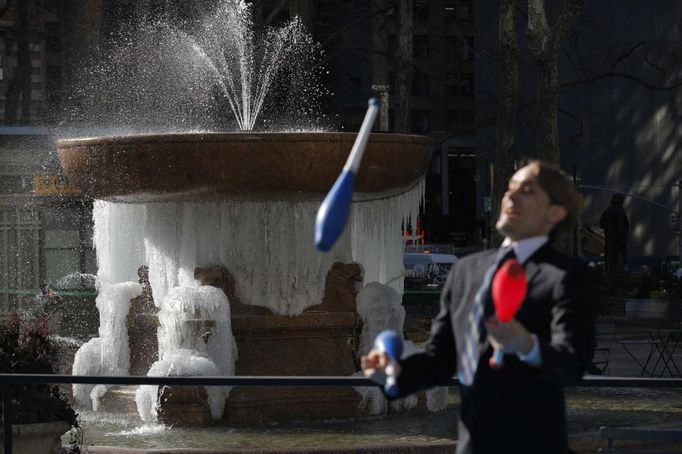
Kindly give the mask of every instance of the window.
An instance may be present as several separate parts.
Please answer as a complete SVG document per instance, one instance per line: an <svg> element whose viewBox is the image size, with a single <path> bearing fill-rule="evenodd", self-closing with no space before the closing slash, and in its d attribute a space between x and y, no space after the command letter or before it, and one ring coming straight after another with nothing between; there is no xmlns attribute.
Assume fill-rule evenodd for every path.
<svg viewBox="0 0 682 454"><path fill-rule="evenodd" d="M459 60L461 57L461 40L457 37L451 36L447 38L447 48L446 52L447 60L451 62Z"/></svg>
<svg viewBox="0 0 682 454"><path fill-rule="evenodd" d="M413 110L411 113L411 120L412 126L411 128L413 132L422 133L426 133L430 131L430 112L427 110Z"/></svg>
<svg viewBox="0 0 682 454"><path fill-rule="evenodd" d="M414 58L421 59L428 59L430 51L429 44L429 35L414 35L413 40L413 46Z"/></svg>
<svg viewBox="0 0 682 454"><path fill-rule="evenodd" d="M429 75L422 73L414 73L412 87L412 95L417 96L428 96L430 91L429 80Z"/></svg>
<svg viewBox="0 0 682 454"><path fill-rule="evenodd" d="M46 22L45 25L46 32L45 41L45 48L46 52L51 53L55 53L61 51L60 26L59 22Z"/></svg>
<svg viewBox="0 0 682 454"><path fill-rule="evenodd" d="M474 56L473 50L474 48L474 42L473 37L465 37L462 43L462 58L465 60L473 60Z"/></svg>
<svg viewBox="0 0 682 454"><path fill-rule="evenodd" d="M475 121L475 112L472 110L463 110L460 114L460 123L462 126L469 125L473 124Z"/></svg>
<svg viewBox="0 0 682 454"><path fill-rule="evenodd" d="M46 69L46 90L47 98L49 103L56 103L59 99L60 92L61 88L61 66L48 66Z"/></svg>
<svg viewBox="0 0 682 454"><path fill-rule="evenodd" d="M454 73L446 73L446 96L457 96L458 92L457 75Z"/></svg>
<svg viewBox="0 0 682 454"><path fill-rule="evenodd" d="M27 192L22 183L22 175L3 175L0 179L0 194L19 194Z"/></svg>
<svg viewBox="0 0 682 454"><path fill-rule="evenodd" d="M395 55L397 54L398 46L398 42L396 34L389 34L387 39L386 48L386 52L391 55Z"/></svg>
<svg viewBox="0 0 682 454"><path fill-rule="evenodd" d="M455 110L448 110L446 113L447 129L452 131L453 130L457 129L458 125L458 112Z"/></svg>
<svg viewBox="0 0 682 454"><path fill-rule="evenodd" d="M445 17L446 22L454 22L456 18L456 1L454 0L446 0L445 3L444 7Z"/></svg>
<svg viewBox="0 0 682 454"><path fill-rule="evenodd" d="M457 78L458 92L460 96L465 97L471 97L473 94L473 85L474 83L473 74L459 74Z"/></svg>
<svg viewBox="0 0 682 454"><path fill-rule="evenodd" d="M459 0L459 4L457 10L457 16L461 21L465 23L469 23L472 21L471 12L471 6L469 0Z"/></svg>
<svg viewBox="0 0 682 454"><path fill-rule="evenodd" d="M41 265L40 248L41 225L40 214L34 207L28 205L21 207L4 206L0 207L0 265L4 271L0 275L0 284L3 288L34 289L39 286ZM19 310L22 296L5 293L0 295L0 307L2 311Z"/></svg>
<svg viewBox="0 0 682 454"><path fill-rule="evenodd" d="M414 19L420 21L428 21L429 15L428 0L416 0L414 6Z"/></svg>

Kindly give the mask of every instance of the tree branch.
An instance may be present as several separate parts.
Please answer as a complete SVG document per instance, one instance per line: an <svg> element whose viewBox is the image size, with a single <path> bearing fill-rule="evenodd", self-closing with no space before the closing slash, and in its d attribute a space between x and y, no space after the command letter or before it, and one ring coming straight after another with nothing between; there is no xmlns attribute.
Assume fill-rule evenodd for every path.
<svg viewBox="0 0 682 454"><path fill-rule="evenodd" d="M394 8L393 6L389 6L375 11L371 11L367 14L347 24L342 28L331 33L325 40L322 44L322 47L326 47L326 46L336 35L341 34L351 29L360 23L368 19L384 13Z"/></svg>
<svg viewBox="0 0 682 454"><path fill-rule="evenodd" d="M569 111L559 108L559 112L571 118L577 123L579 128L578 132L570 137L570 142L576 145L579 151L581 147L581 143L577 139L582 136L584 132L584 123L582 118L578 118L576 115Z"/></svg>
<svg viewBox="0 0 682 454"><path fill-rule="evenodd" d="M622 54L615 60L610 69L610 71L614 71L615 70L617 65L619 64L625 59L634 53L635 50L645 44L645 41L641 41L634 46L629 50Z"/></svg>
<svg viewBox="0 0 682 454"><path fill-rule="evenodd" d="M670 91L677 87L682 86L682 82L667 86L662 86L651 84L631 74L609 71L611 72L606 73L583 79L570 80L562 82L560 85L561 88L587 84L599 80L609 78L620 78L632 81L650 90L665 91Z"/></svg>

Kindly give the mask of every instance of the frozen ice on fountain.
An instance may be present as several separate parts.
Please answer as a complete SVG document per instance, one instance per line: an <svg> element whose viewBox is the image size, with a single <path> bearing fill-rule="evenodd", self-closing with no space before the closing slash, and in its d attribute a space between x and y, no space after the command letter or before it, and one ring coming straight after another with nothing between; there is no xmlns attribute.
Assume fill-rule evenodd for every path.
<svg viewBox="0 0 682 454"><path fill-rule="evenodd" d="M145 216L146 209L143 205L129 204L116 204L97 200L93 205L94 236L93 240L96 251L98 268L97 277L99 283L112 283L134 281L138 280L137 271L140 266L145 263L144 234Z"/></svg>
<svg viewBox="0 0 682 454"><path fill-rule="evenodd" d="M210 203L183 203L123 204L97 202L95 209L96 246L100 268L99 279L111 281L136 279L136 268L145 263L149 265L149 278L155 300L160 301L174 287L195 285L193 274L195 267L219 264L226 267L237 283L237 298L245 304L265 306L277 314L300 315L306 307L319 304L323 295L326 273L334 262L361 262L365 271L365 283L376 282L389 285L401 294L403 286L403 238L398 227L404 219L416 219L423 192L421 184L401 196L386 199L354 203L349 229L344 233L330 253L320 254L312 243L314 221L319 202L274 201L266 202L232 200Z"/></svg>
<svg viewBox="0 0 682 454"><path fill-rule="evenodd" d="M357 262L363 265L366 286L358 296L358 311L372 334L363 333L363 339L372 338L384 327L374 326L372 320L393 320L393 329L401 329L404 317L400 303L404 272L402 261L404 242L399 226L408 219L416 219L420 202L423 198L423 183L400 196L378 200L353 203L350 225L329 254L319 254L312 241L315 216L319 202L281 200L268 202L231 199L213 202L180 203L126 204L97 201L94 208L95 238L99 268L98 281L102 289L109 283L136 279L139 265L148 264L150 282L155 303L161 310L159 336L160 361L148 373L167 373L181 359L198 367L188 369L192 374L207 373L213 366L219 374L233 375L236 352L229 322L229 306L223 292L207 286L198 288L194 278L194 268L220 264L231 273L236 283L236 296L243 304L264 306L276 314L296 315L322 300L327 272L335 262ZM216 329L203 345L199 339L202 333L193 338L177 328L196 312L196 320L215 320ZM146 417L154 417L154 393L150 387L138 392L139 412ZM98 338L78 352L84 356L105 349ZM214 415L223 409L217 391L210 391L211 408ZM386 310L373 314L366 306L371 299ZM126 317L118 317L118 333L124 333ZM80 392L80 402L90 397L88 389ZM83 373L99 373L85 368ZM400 405L413 405L410 400ZM227 347L220 351L218 344Z"/></svg>
<svg viewBox="0 0 682 454"><path fill-rule="evenodd" d="M403 290L404 276L403 254L404 250L404 239L398 226L410 222L415 223L418 217L420 204L424 201L424 180L410 190L398 196L384 199L353 203L350 226L352 241L352 253L353 261L363 264L365 270L364 283L378 282L390 286L402 295Z"/></svg>
<svg viewBox="0 0 682 454"><path fill-rule="evenodd" d="M172 376L220 376L219 368L211 359L197 355L195 351L177 351L154 363L146 375L159 377ZM141 385L136 391L135 400L139 416L144 421L156 421L158 414L158 385ZM212 418L217 421L222 416L226 399L230 388L222 387L205 387L208 395L208 401Z"/></svg>
<svg viewBox="0 0 682 454"><path fill-rule="evenodd" d="M127 375L129 367L129 351L126 319L130 306L130 300L139 295L142 289L141 284L134 282L126 282L114 284L100 282L96 305L99 311L100 317L99 337L94 338L82 345L76 353L72 370L74 375ZM88 408L92 408L97 405L97 401L102 394L101 390L90 396L94 386L86 384L73 384L73 395L78 403Z"/></svg>
<svg viewBox="0 0 682 454"><path fill-rule="evenodd" d="M158 332L160 359L153 364L148 372L148 376L179 376L234 375L237 356L236 344L232 334L229 302L223 290L210 286L200 287L175 287L163 298L158 316L160 324ZM157 412L156 403L157 386L148 385L139 387L136 393L137 411L144 420L155 420ZM229 388L206 387L212 417L217 420L222 416L225 400L229 393Z"/></svg>
<svg viewBox="0 0 682 454"><path fill-rule="evenodd" d="M360 354L367 354L374 344L374 340L379 333L388 329L394 330L402 334L405 317L405 311L402 305L402 295L390 286L373 282L366 285L356 296L358 314L363 322L359 348ZM363 396L360 405L370 414L382 414L387 412L387 402L379 388L354 388ZM445 409L447 405L447 387L435 387L426 391L426 405L429 411L439 411ZM414 394L407 397L390 402L390 408L395 412L413 409L418 403L418 396ZM411 341L403 340L403 358L421 350Z"/></svg>
<svg viewBox="0 0 682 454"><path fill-rule="evenodd" d="M401 333L405 317L405 311L401 304L402 298L400 293L391 287L377 282L370 282L364 286L356 296L357 312L362 321L362 331L360 337L360 341L359 350L365 354L370 351L374 343L376 336L382 331L390 329Z"/></svg>

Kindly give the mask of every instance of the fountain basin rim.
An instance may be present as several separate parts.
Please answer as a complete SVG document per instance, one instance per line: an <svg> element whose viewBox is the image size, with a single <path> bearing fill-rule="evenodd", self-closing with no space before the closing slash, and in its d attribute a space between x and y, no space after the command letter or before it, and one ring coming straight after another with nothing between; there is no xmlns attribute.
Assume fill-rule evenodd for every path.
<svg viewBox="0 0 682 454"><path fill-rule="evenodd" d="M59 148L104 144L151 143L185 143L208 142L225 142L228 138L230 142L247 142L260 141L283 142L309 142L323 139L327 142L347 142L350 137L355 137L358 133L352 132L262 132L247 131L249 132L195 132L144 134L100 135L96 136L61 139L57 141ZM394 142L399 139L401 142L427 145L431 145L432 139L427 136L412 134L370 133L371 142L381 143Z"/></svg>
<svg viewBox="0 0 682 454"><path fill-rule="evenodd" d="M355 140L356 133L266 133L240 132L236 133L191 133L109 136L59 140L57 150L65 175L83 194L96 199L128 203L166 202L183 201L191 202L236 199L251 201L289 200L294 201L321 201L340 175ZM403 194L420 184L431 160L431 139L426 136L378 133L370 135L355 185L354 200L382 199Z"/></svg>

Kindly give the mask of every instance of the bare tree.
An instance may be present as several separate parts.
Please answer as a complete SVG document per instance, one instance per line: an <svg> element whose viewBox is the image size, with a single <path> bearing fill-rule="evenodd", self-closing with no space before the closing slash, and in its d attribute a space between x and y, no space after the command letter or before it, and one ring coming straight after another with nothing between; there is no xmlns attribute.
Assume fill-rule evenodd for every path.
<svg viewBox="0 0 682 454"><path fill-rule="evenodd" d="M399 102L395 124L395 132L409 132L410 126L410 105L411 89L413 77L413 20L414 0L400 0L400 25L398 41L399 50L398 61L398 70L396 76L396 90Z"/></svg>
<svg viewBox="0 0 682 454"><path fill-rule="evenodd" d="M574 22L583 7L583 0L562 0L561 11L554 24L550 26L547 19L545 0L528 0L528 25L527 30L528 44L536 59L537 87L537 128L536 145L538 157L548 162L559 164L558 109L558 104L560 87L558 67L558 56L563 38Z"/></svg>
<svg viewBox="0 0 682 454"><path fill-rule="evenodd" d="M493 186L493 206L495 211L493 214L497 215L502 197L506 189L507 182L514 171L516 126L518 95L519 63L519 51L517 42L515 22L515 0L499 0L499 50L497 73L497 77L499 88L499 103L496 116L496 134L495 167Z"/></svg>

